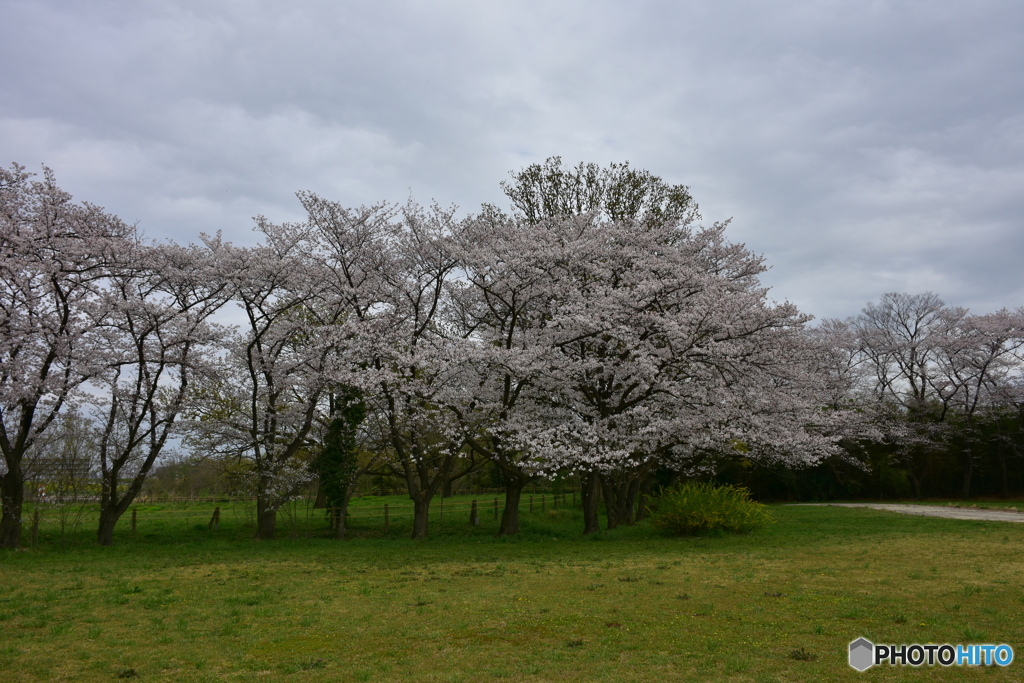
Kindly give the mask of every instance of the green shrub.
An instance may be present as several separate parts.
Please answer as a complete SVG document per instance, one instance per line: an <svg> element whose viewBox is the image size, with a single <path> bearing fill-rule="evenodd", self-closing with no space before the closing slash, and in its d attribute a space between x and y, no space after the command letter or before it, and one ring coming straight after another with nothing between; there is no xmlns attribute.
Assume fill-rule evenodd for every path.
<svg viewBox="0 0 1024 683"><path fill-rule="evenodd" d="M677 535L693 535L718 532L748 533L774 521L767 511L766 506L751 500L747 489L728 485L716 486L709 483L688 482L666 490L654 500L652 507L652 522L656 527Z"/></svg>

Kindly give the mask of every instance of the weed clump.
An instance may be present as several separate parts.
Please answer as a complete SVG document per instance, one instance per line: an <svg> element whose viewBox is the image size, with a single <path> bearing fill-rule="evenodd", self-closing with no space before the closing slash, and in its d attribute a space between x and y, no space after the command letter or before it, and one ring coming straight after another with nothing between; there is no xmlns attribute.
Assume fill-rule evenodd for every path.
<svg viewBox="0 0 1024 683"><path fill-rule="evenodd" d="M299 668L303 670L310 670L321 669L326 667L326 663L324 659L320 658L316 658L304 662L299 665Z"/></svg>
<svg viewBox="0 0 1024 683"><path fill-rule="evenodd" d="M789 658L799 661L813 661L817 659L817 655L806 651L802 646L798 649L795 649L790 652Z"/></svg>
<svg viewBox="0 0 1024 683"><path fill-rule="evenodd" d="M679 486L669 489L656 498L652 507L652 522L656 527L677 535L698 535L706 533L748 533L774 521L767 511L766 506L751 500L747 489L728 485L716 486L709 483L687 482Z"/></svg>

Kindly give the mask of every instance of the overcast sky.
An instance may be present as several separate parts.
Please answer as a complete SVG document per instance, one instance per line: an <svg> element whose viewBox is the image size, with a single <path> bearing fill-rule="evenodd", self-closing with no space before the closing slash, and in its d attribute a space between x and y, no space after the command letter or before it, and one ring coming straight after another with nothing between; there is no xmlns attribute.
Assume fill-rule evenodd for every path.
<svg viewBox="0 0 1024 683"><path fill-rule="evenodd" d="M412 197L476 211L483 201L507 205L498 185L510 171L558 154L568 163L624 161L691 188L706 222L732 218L731 237L766 257L772 294L820 317L850 316L886 291L935 291L948 302L983 312L1024 303L1024 4L980 1L606 2L428 1L420 2L196 2L0 0L0 164L53 167L61 187L142 227L148 236L195 242L199 233L221 231L235 243L253 243L252 216L262 213L277 222L303 218L293 192L306 189L352 205Z"/></svg>

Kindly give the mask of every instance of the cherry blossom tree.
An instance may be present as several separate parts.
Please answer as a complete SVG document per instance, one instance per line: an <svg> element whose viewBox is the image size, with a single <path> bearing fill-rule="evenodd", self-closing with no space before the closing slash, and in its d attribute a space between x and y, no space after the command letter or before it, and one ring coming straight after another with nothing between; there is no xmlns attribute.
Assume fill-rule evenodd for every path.
<svg viewBox="0 0 1024 683"><path fill-rule="evenodd" d="M346 301L352 326L362 341L364 357L357 373L340 367L336 379L362 389L368 406L367 425L377 431L386 456L373 471L404 480L414 505L413 539L428 535L429 505L443 483L464 474L474 464L464 459L465 431L450 407L466 401L465 343L452 323L453 300L452 281L458 262L452 253L450 237L458 228L452 212L433 207L429 211L410 203L399 211L383 205L353 211L311 194L301 194L325 267L335 274L330 281L340 299Z"/></svg>
<svg viewBox="0 0 1024 683"><path fill-rule="evenodd" d="M110 265L134 237L134 229L95 205L74 203L70 195L58 188L51 171L45 168L42 181L33 181L20 165L0 170L0 451L4 456L0 484L3 511L0 520L0 546L14 548L20 543L24 494L23 458L67 406L76 402L83 384L100 373L105 366L99 329L104 322L103 300L99 293Z"/></svg>
<svg viewBox="0 0 1024 683"><path fill-rule="evenodd" d="M548 367L561 359L547 329L557 297L552 290L554 272L561 249L558 232L522 222L500 212L486 209L481 215L470 221L456 237L460 266L466 285L459 294L456 321L472 344L466 347L466 367L471 370L472 401L451 406L468 436L467 442L474 451L494 463L504 475L506 494L499 535L519 533L519 506L523 489L544 470L544 464L531 449L524 447L524 435L548 426L553 416L548 398L538 387Z"/></svg>
<svg viewBox="0 0 1024 683"><path fill-rule="evenodd" d="M771 304L756 277L764 269L760 258L724 238L725 225L695 228L672 222L653 226L580 215L529 222L486 211L463 235L462 257L475 302L462 308L478 350L473 358L478 377L473 408L489 415L473 433L470 445L497 463L510 480L502 532L514 534L517 493L530 477L572 470L581 476L586 533L596 531L598 488L605 498L610 526L633 523L644 478L659 466L693 471L726 452L763 460L808 463L835 449L837 415L820 411L825 399L812 363L816 350L803 331L807 318L789 304Z"/></svg>
<svg viewBox="0 0 1024 683"><path fill-rule="evenodd" d="M173 244L154 246L138 244L120 254L102 293L104 319L99 322L106 367L90 382L102 481L98 535L99 545L112 545L114 526L141 490L147 476L171 436L182 411L188 408L193 380L205 376L221 335L220 327L210 324L209 319L229 298L232 290L220 273L220 240L208 240L204 246L181 247Z"/></svg>
<svg viewBox="0 0 1024 683"><path fill-rule="evenodd" d="M567 465L582 475L587 530L596 525L594 486L601 485L611 527L632 522L640 479L658 464L684 470L710 454L742 449L745 457L804 463L813 461L830 447L821 432L810 429L819 399L801 363L807 358L802 330L808 318L789 304L771 304L756 277L764 269L761 258L726 240L724 223L705 228L670 224L646 228L630 222L595 222L577 219L572 222L573 233L582 236L558 289L564 296L551 326L562 360L547 377L548 390L573 418L552 428L561 453L573 453Z"/></svg>
<svg viewBox="0 0 1024 683"><path fill-rule="evenodd" d="M633 522L643 481L657 467L694 468L714 454L742 449L745 456L808 462L830 450L832 441L814 410L821 402L812 373L800 364L812 356L802 328L808 319L789 304L770 304L756 277L765 269L760 258L724 239L725 224L696 227L697 209L685 186L670 186L646 172L614 164L606 170L590 164L567 170L556 157L512 176L514 182L504 186L515 207L511 219L489 206L478 220L484 224L468 241L468 277L482 299L475 334L491 352L499 386L492 392L499 433L519 441L497 460L516 464L502 466L515 485L528 473L578 472L582 480L586 532L596 531L598 488L603 490L610 526Z"/></svg>
<svg viewBox="0 0 1024 683"><path fill-rule="evenodd" d="M346 325L349 309L345 302L332 294L330 275L310 253L309 229L304 224L274 224L261 217L257 219L257 229L264 234L265 244L247 249L225 247L221 267L232 287L233 299L243 311L245 323L228 337L223 356L212 378L199 391L200 406L193 415L191 445L246 462L257 501L257 539L274 538L277 511L313 477L308 467L311 430L329 420L328 397L335 384L336 368L354 339Z"/></svg>
<svg viewBox="0 0 1024 683"><path fill-rule="evenodd" d="M626 222L647 228L670 224L685 226L700 218L696 204L685 185L670 185L647 171L631 169L628 163L614 163L604 169L592 163L566 168L559 157L551 157L543 164L534 164L511 174L512 180L501 185L513 204L513 216L530 227L545 221L584 215L606 221ZM512 229L519 235L500 237L502 252L483 256L485 266L474 282L484 296L492 324L497 321L496 340L489 345L493 353L536 356L541 349L554 347L511 341L525 329L536 326L532 322L550 317L549 313L529 315L520 307L531 304L539 290L536 272L556 273L548 263L524 263L520 252L531 253L532 245L546 251L545 258L562 249L555 262L562 268L573 259L601 258L598 254L567 253L563 248L577 242L573 239L550 244L563 238L555 230L532 230L516 224ZM517 502L534 464L530 452L507 447L491 450L491 455L509 480L502 533L518 528ZM508 442L512 404L519 403L517 418L530 413L534 403L523 400L523 389L532 385L530 369L519 362L514 372L504 359L494 359L504 367L498 412ZM584 508L587 532L596 530L596 473L582 470ZM572 292L577 283L563 272L557 276L563 291L551 295L552 280L546 283L549 291L543 295L555 301ZM487 205L481 218L492 235L500 234L491 224L509 223L500 211ZM557 413L549 405L541 413L533 413L551 420ZM520 424L523 435L537 430L537 423ZM519 286L527 289L508 290L507 275ZM480 245L489 244L486 234L476 239ZM504 286L506 291L487 291Z"/></svg>

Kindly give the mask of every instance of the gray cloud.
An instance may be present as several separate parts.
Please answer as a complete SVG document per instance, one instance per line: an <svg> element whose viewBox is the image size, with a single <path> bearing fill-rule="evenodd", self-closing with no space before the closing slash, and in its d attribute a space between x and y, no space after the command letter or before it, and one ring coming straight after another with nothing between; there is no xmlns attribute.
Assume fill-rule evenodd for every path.
<svg viewBox="0 0 1024 683"><path fill-rule="evenodd" d="M251 216L261 213L279 221L300 218L293 192L305 188L353 204L415 198L458 204L466 210L503 199L498 186L508 171L557 153L570 162L628 160L671 181L690 184L707 221L734 217L731 235L766 256L773 293L821 317L850 315L885 291L938 291L947 301L981 310L1024 304L1024 231L1022 225L1024 166L1024 9L1010 2L942 2L564 2L241 3L8 2L0 8L0 60L11 66L0 81L0 163L49 164L67 189L141 225L151 236L185 240L219 229L238 242L250 241Z"/></svg>

